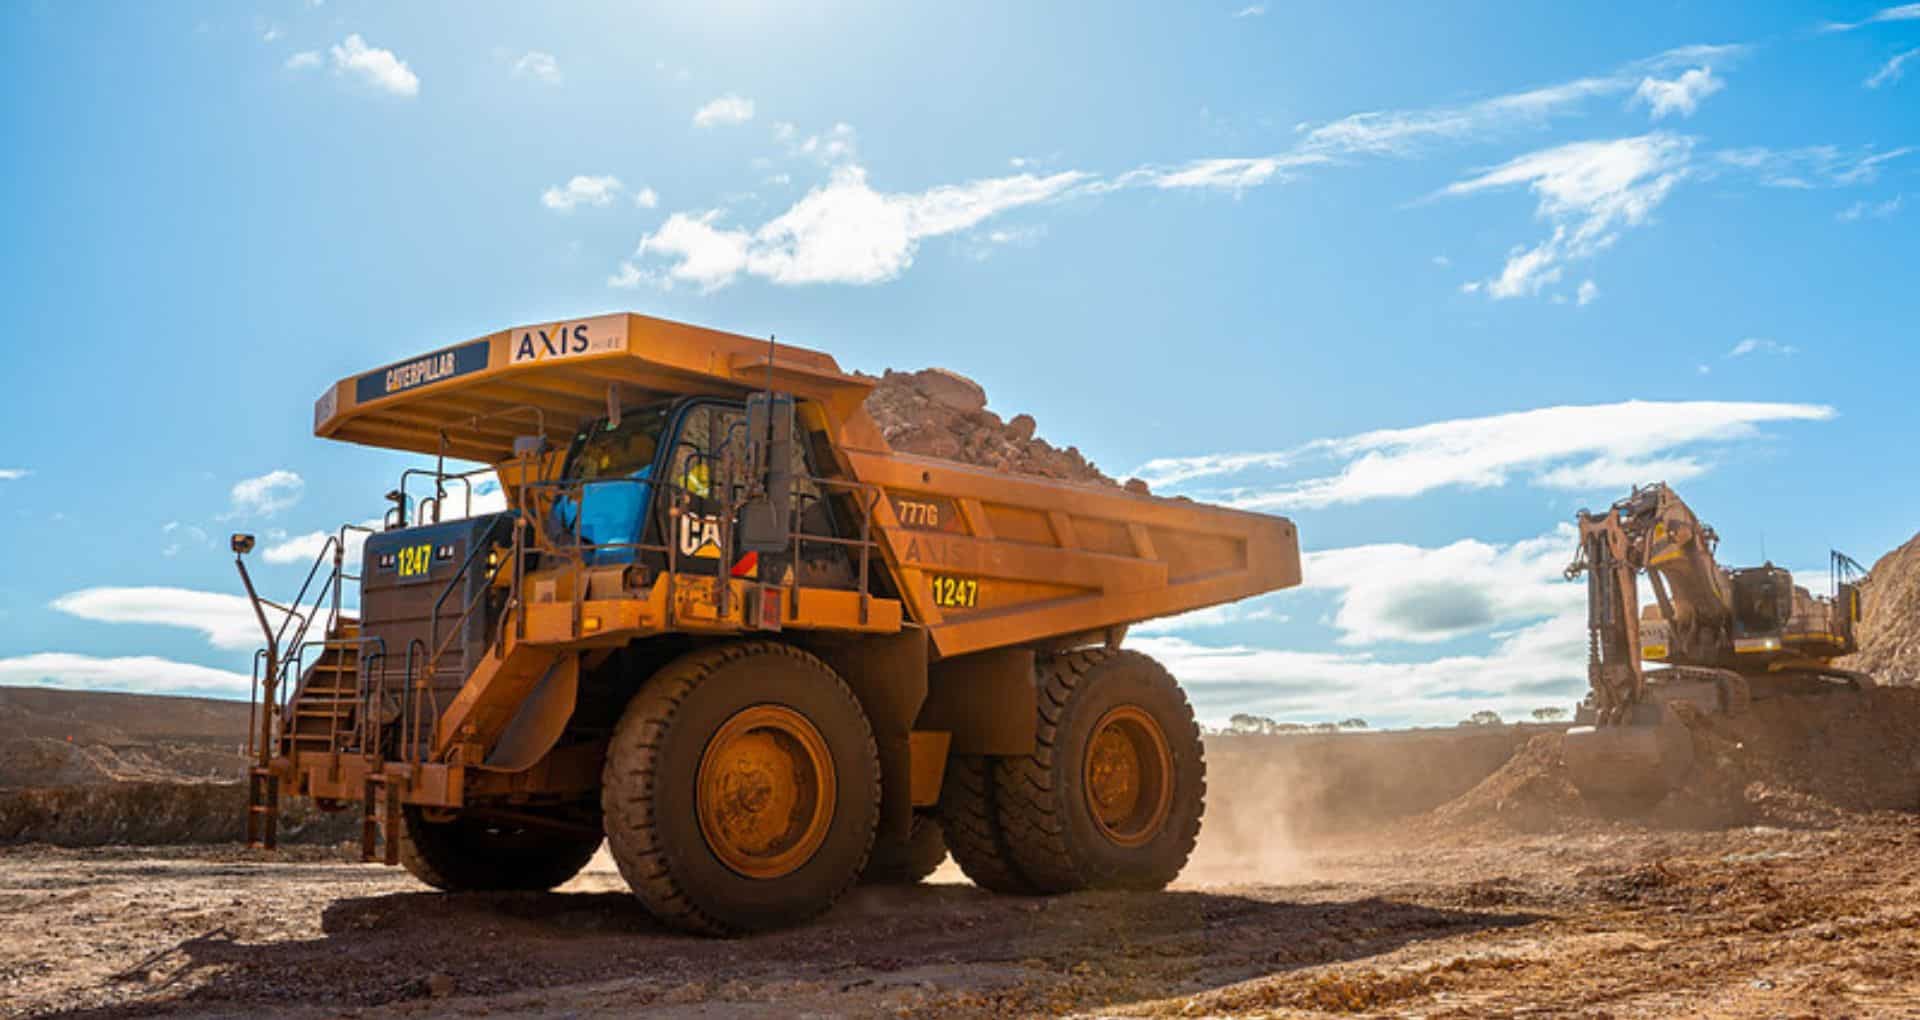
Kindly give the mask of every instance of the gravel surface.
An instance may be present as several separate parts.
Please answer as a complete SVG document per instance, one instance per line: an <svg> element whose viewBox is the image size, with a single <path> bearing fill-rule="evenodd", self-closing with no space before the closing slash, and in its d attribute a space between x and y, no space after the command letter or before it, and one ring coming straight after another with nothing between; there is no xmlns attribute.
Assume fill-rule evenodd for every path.
<svg viewBox="0 0 1920 1020"><path fill-rule="evenodd" d="M767 936L726 942L668 934L646 917L604 859L556 894L440 894L424 890L400 871L348 862L336 850L309 848L266 854L211 848L0 849L0 981L7 1015L379 1016L396 1015L622 1016L644 1008L672 1017L1090 1015L1753 1017L1920 1016L1920 828L1910 814L1854 815L1826 828L1659 831L1618 827L1586 834L1492 836L1460 845L1435 844L1420 825L1400 825L1288 852L1287 881L1191 884L1158 894L1088 893L1048 899L995 898L963 883L949 865L921 888L859 890L817 924Z"/></svg>

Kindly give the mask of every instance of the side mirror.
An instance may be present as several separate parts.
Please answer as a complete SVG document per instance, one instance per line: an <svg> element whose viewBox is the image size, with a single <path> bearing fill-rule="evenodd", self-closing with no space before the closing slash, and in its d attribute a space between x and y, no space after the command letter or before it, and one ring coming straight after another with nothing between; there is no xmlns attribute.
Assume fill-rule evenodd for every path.
<svg viewBox="0 0 1920 1020"><path fill-rule="evenodd" d="M774 553L784 551L790 543L792 490L795 477L793 469L793 399L791 395L763 392L752 395L747 402L747 428L758 493L742 507L739 546L743 552Z"/></svg>
<svg viewBox="0 0 1920 1020"><path fill-rule="evenodd" d="M236 533L231 536L230 547L236 556L244 556L251 552L255 545L255 535L241 533Z"/></svg>

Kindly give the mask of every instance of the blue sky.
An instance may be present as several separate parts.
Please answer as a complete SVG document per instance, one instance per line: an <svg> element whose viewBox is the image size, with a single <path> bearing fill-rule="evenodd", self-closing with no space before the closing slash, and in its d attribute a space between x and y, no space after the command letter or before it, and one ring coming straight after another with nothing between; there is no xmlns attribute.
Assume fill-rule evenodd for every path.
<svg viewBox="0 0 1920 1020"><path fill-rule="evenodd" d="M1664 476L1724 534L1723 560L1822 568L1829 546L1871 560L1920 529L1911 395L1920 294L1920 5L1447 5L1378 4L983 5L393 5L291 0L273 5L12 3L0 9L0 122L13 151L0 194L8 228L0 255L12 323L0 447L0 682L227 694L242 690L253 639L223 542L227 530L259 531L264 585L285 594L306 535L373 516L404 459L310 437L310 401L332 379L508 325L624 309L818 346L863 371L943 365L980 380L1001 413L1032 412L1045 436L1170 491L1293 515L1310 552L1307 589L1142 629L1135 642L1174 665L1210 722L1242 709L1301 721L1361 714L1376 724L1452 721L1475 709L1571 703L1583 685L1578 587L1560 582L1572 512Z"/></svg>

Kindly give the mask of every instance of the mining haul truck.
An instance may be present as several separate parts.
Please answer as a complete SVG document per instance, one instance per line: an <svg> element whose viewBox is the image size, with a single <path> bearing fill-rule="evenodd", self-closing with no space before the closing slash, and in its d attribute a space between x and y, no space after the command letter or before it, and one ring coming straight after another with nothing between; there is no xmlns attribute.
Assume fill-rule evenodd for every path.
<svg viewBox="0 0 1920 1020"><path fill-rule="evenodd" d="M578 872L604 841L633 892L662 922L697 933L730 934L794 924L822 912L855 881L919 881L950 852L977 885L1016 895L1164 886L1183 868L1199 829L1205 791L1201 740L1187 698L1163 666L1122 644L1128 625L1299 584L1298 535L1288 519L893 452L863 404L873 383L814 351L628 313L509 329L336 382L315 403L317 436L431 456L402 474L381 527L342 527L316 560L298 597L284 605L260 599L245 564L252 537L234 535L235 560L268 642L256 657L248 841L271 848L283 795L362 813L362 857L401 865L438 890L552 889Z"/></svg>

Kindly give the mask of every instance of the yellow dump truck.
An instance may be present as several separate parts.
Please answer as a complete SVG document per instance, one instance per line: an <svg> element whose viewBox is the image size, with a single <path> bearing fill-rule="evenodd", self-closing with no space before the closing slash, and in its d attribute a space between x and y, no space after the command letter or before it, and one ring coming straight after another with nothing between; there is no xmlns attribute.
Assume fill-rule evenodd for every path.
<svg viewBox="0 0 1920 1020"><path fill-rule="evenodd" d="M552 888L574 875L604 841L634 892L660 920L691 931L726 934L792 924L821 912L855 881L918 881L950 851L974 882L1000 892L1040 894L1094 887L1159 888L1179 873L1194 843L1205 797L1202 746L1189 702L1163 666L1121 646L1128 625L1298 584L1296 529L1288 519L894 453L863 406L871 384L817 351L625 313L508 329L337 382L314 405L317 436L431 456L402 475L381 529L342 527L289 604L260 599L244 562L252 537L234 535L235 559L268 641L258 655L248 839L271 847L283 794L363 813L362 851L443 890Z"/></svg>

